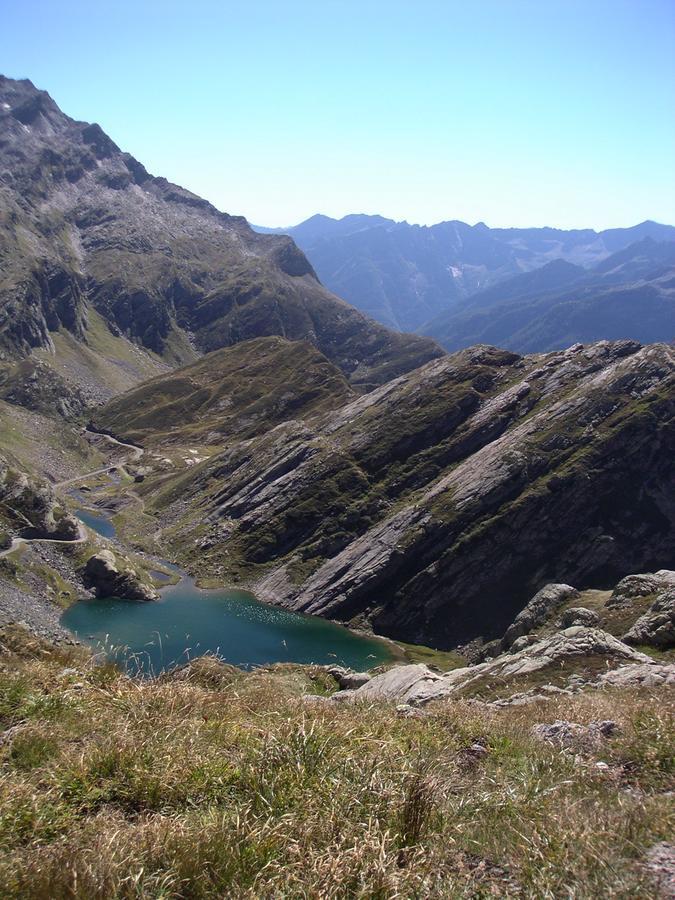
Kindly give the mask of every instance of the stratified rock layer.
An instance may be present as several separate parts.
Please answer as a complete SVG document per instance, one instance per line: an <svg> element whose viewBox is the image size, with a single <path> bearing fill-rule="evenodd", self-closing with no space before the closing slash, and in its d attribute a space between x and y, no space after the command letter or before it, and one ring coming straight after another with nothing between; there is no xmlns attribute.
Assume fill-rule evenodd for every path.
<svg viewBox="0 0 675 900"><path fill-rule="evenodd" d="M199 363L151 383L166 411L155 424L144 410L142 389L124 395L101 411L100 419L121 436L136 436L161 453L164 445L187 440L201 428L220 448L187 473L146 475L141 492L164 522L171 551L188 567L198 562L199 571L226 579L230 571L267 601L305 612L367 625L392 638L446 649L501 638L531 597L548 584L606 588L628 572L658 568L675 555L675 350L663 344L644 347L629 341L576 346L562 352L528 357L480 346L432 362L358 397L308 353L278 340L274 348L258 341L220 352L214 361L227 379L237 370L232 355L252 373L250 392L222 396L206 383ZM296 418L278 415L271 429L260 418L259 371L245 360L266 353L285 372ZM507 637L522 636L553 608L575 600L573 589L562 587L548 602L546 594ZM312 367L322 372L323 393L312 392L296 373ZM199 423L189 415L162 431L179 413L185 397L195 397ZM292 352L293 367L283 364Z"/></svg>

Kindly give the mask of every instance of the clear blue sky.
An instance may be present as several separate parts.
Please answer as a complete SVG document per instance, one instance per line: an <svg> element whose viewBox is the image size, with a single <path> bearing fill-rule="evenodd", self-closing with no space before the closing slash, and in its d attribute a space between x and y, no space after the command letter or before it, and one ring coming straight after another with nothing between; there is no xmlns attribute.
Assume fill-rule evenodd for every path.
<svg viewBox="0 0 675 900"><path fill-rule="evenodd" d="M153 174L161 174L211 200L220 208L266 225L291 225L318 211L335 216L364 211L426 224L452 218L495 225L608 227L632 224L648 218L675 223L675 0L283 0L221 0L80 2L76 0L4 0L0 17L0 71L9 76L31 78L75 118L99 122L121 147L136 155Z"/></svg>

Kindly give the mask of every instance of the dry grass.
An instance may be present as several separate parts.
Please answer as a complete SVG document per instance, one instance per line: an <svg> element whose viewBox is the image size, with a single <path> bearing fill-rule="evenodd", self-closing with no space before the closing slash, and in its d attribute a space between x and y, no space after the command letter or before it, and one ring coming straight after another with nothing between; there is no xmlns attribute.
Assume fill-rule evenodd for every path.
<svg viewBox="0 0 675 900"><path fill-rule="evenodd" d="M189 676L135 682L108 666L95 668L84 653L56 651L18 634L3 634L0 673L0 895L19 898L393 897L654 897L640 862L649 845L673 837L673 727L671 697L662 692L591 693L498 711L462 700L436 706L425 718L401 718L392 706L367 707L299 701L304 691L327 692L332 684L321 670L282 666L246 675L211 661L198 664ZM622 731L597 750L564 751L532 740L531 724L558 718L583 722L614 717ZM478 742L487 752L471 750Z"/></svg>

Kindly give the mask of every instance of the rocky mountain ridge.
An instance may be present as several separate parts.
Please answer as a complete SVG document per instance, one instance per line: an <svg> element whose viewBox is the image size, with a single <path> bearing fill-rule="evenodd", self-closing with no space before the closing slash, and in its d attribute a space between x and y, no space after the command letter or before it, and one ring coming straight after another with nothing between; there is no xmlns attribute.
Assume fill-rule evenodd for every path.
<svg viewBox="0 0 675 900"><path fill-rule="evenodd" d="M328 395L320 408L300 409L271 429L249 417L244 403L204 459L176 470L161 460L170 445L190 446L190 425L154 439L144 432L155 457L139 491L164 526L163 534L180 561L189 568L196 553L202 573L252 584L260 598L306 612L369 625L377 632L403 640L449 648L499 636L537 588L549 580L599 586L628 572L661 565L675 553L674 407L675 361L671 347L623 341L574 346L566 351L525 357L488 347L477 347L429 363L362 396ZM142 386L99 412L99 422L124 437L136 434ZM247 349L254 358L265 350L253 341ZM238 437L237 419L247 424L245 436ZM229 351L221 351L219 365L227 368ZM191 379L190 366L179 377Z"/></svg>
<svg viewBox="0 0 675 900"><path fill-rule="evenodd" d="M64 114L46 92L37 90L30 82L0 77L0 347L8 361L41 349L54 356L76 386L94 370L86 354L92 327L105 330L106 340L135 345L159 371L157 356L170 365L187 362L198 353L270 333L314 343L356 383L370 386L442 353L429 339L396 335L363 316L320 285L311 266L290 238L255 234L243 218L220 213L208 202L162 178L152 177L138 161L120 150L98 125L76 122ZM124 368L123 347L111 353L109 371ZM103 392L112 379L104 373L97 380Z"/></svg>
<svg viewBox="0 0 675 900"><path fill-rule="evenodd" d="M490 228L483 223L472 226L460 221L449 221L430 226L412 225L378 216L350 215L338 220L322 215L316 215L298 225L285 229L258 229L259 231L289 234L307 255L324 284L355 306L388 326L403 331L418 331L436 316L452 311L461 300L520 274L533 271L555 261L563 261L583 269L592 267L631 244L650 238L656 241L675 241L675 227L647 221L630 228L610 229L598 232L591 229L563 230L552 228ZM612 333L595 335L592 339L611 338ZM637 334L626 332L618 336L640 338ZM546 350L547 346L536 346L531 350ZM653 339L666 339L664 334Z"/></svg>

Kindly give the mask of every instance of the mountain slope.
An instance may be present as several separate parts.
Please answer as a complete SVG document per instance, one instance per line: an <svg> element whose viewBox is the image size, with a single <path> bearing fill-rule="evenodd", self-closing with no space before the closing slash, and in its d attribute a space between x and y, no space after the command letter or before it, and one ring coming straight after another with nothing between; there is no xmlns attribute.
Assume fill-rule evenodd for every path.
<svg viewBox="0 0 675 900"><path fill-rule="evenodd" d="M675 228L647 221L635 227L597 232L589 229L570 231L547 228L521 229L492 229L481 223L473 227L458 221L444 222L428 227L393 221L379 216L350 215L338 220L318 215L286 231L307 255L324 284L354 305L385 324L403 331L419 330L423 323L450 309L463 298L515 275L539 268L558 258L582 267L591 266L628 245L646 237L659 241L675 241Z"/></svg>
<svg viewBox="0 0 675 900"><path fill-rule="evenodd" d="M0 77L0 345L10 359L39 349L58 350L54 335L65 335L84 349L89 343L89 325L95 315L101 316L112 336L137 345L150 362L182 363L194 358L196 354L269 333L312 342L356 383L375 384L441 354L429 339L396 335L366 318L322 287L307 260L289 237L257 235L242 218L222 214L204 200L162 178L154 178L131 155L122 152L98 126L73 121L61 112L48 94L25 82ZM69 372L75 383L88 362L81 357ZM100 391L110 393L105 377L97 382Z"/></svg>
<svg viewBox="0 0 675 900"><path fill-rule="evenodd" d="M300 405L270 429L250 416L246 402L237 407L218 440L199 458L171 470L162 458L176 440L189 447L191 423L177 425L173 433L142 434L151 451L140 493L163 527L162 538L182 565L197 566L201 577L235 578L252 585L261 598L305 612L368 623L378 632L404 640L448 648L500 634L535 591L549 580L594 587L628 572L660 567L675 551L675 352L662 344L644 348L626 341L528 357L480 346L432 362L362 396L348 396L340 389L326 393L319 407ZM122 396L98 413L99 422L123 437L139 435L139 391ZM309 349L294 348L289 367L300 384L304 367L315 365ZM168 377L178 385L200 377L193 366ZM256 341L235 350L254 357L269 350ZM213 422L221 414L214 404L198 413ZM228 367L232 349L222 352L218 366ZM275 354L291 353L291 344L274 348Z"/></svg>
<svg viewBox="0 0 675 900"><path fill-rule="evenodd" d="M451 311L446 312L424 325L420 330L432 336L451 351L476 343L487 342L521 352L545 351L562 348L577 342L630 338L646 343L675 339L675 243L656 243L648 237L607 258L589 272L560 260L552 262L541 269L513 278L463 300Z"/></svg>
<svg viewBox="0 0 675 900"><path fill-rule="evenodd" d="M297 416L306 419L342 405L355 396L343 374L308 342L291 342L273 335L210 353L186 368L159 376L143 383L95 412L97 424L112 432L124 432L130 439L147 447L165 447L170 444L217 445L252 436Z"/></svg>

